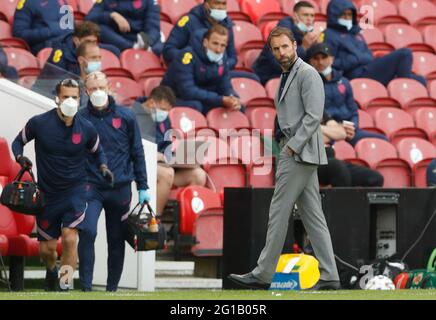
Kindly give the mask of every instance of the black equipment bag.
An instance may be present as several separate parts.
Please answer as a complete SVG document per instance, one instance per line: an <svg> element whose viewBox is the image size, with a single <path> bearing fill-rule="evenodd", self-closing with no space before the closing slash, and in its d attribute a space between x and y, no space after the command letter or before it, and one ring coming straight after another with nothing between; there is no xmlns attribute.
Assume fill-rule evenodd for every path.
<svg viewBox="0 0 436 320"><path fill-rule="evenodd" d="M138 203L129 214L127 220L124 225L124 238L135 251L139 251L160 250L165 248L166 244L166 232L160 221L155 218L155 214L148 203L142 205ZM148 225L153 218L156 221L158 230L154 232L150 231ZM148 210L148 213L143 211L146 206Z"/></svg>
<svg viewBox="0 0 436 320"><path fill-rule="evenodd" d="M5 186L1 195L0 200L1 204L7 207L13 211L29 215L39 215L43 211L45 204L45 199L37 184L31 168L22 168L17 175L12 183ZM20 181L26 171L30 174L32 181Z"/></svg>

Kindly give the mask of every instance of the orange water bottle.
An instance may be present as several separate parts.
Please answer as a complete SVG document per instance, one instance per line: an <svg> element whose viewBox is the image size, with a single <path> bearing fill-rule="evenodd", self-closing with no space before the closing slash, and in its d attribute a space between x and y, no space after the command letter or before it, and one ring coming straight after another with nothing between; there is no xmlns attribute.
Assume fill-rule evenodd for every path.
<svg viewBox="0 0 436 320"><path fill-rule="evenodd" d="M151 232L158 232L159 229L157 221L154 216L150 220L149 224L148 225L148 231Z"/></svg>

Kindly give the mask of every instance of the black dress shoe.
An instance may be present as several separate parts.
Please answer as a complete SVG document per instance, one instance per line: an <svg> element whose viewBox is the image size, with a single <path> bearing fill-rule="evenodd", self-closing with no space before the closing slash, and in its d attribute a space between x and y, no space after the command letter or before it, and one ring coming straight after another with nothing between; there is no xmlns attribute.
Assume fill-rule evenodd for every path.
<svg viewBox="0 0 436 320"><path fill-rule="evenodd" d="M240 275L236 274L229 274L228 279L241 286L244 287L251 289L258 290L265 290L269 289L270 285L269 283L266 283L262 281L257 278L251 273L247 273L247 274Z"/></svg>
<svg viewBox="0 0 436 320"><path fill-rule="evenodd" d="M319 280L315 286L310 289L311 290L315 291L328 290L340 290L341 288L340 282L338 281L333 281Z"/></svg>

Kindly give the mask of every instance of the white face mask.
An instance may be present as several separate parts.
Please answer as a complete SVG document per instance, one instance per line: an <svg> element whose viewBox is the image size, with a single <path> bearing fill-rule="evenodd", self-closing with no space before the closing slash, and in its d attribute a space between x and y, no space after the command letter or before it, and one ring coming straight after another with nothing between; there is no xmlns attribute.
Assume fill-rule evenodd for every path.
<svg viewBox="0 0 436 320"><path fill-rule="evenodd" d="M215 20L219 22L223 20L227 17L227 12L226 10L216 9L211 9L210 12L210 16Z"/></svg>
<svg viewBox="0 0 436 320"><path fill-rule="evenodd" d="M222 53L218 54L213 51L209 49L207 49L207 56L210 61L216 63L218 63L223 60L224 53Z"/></svg>
<svg viewBox="0 0 436 320"><path fill-rule="evenodd" d="M158 108L155 108L155 112L154 112L151 114L153 121L158 122L162 122L166 120L169 114L169 112Z"/></svg>
<svg viewBox="0 0 436 320"><path fill-rule="evenodd" d="M79 107L78 101L70 97L70 98L65 99L61 104L60 107L60 109L63 115L67 117L74 117L78 111L78 105Z"/></svg>
<svg viewBox="0 0 436 320"><path fill-rule="evenodd" d="M349 32L353 26L353 21L351 20L342 19L338 19L338 23L341 25L346 27Z"/></svg>
<svg viewBox="0 0 436 320"><path fill-rule="evenodd" d="M297 26L303 33L312 32L314 28L315 27L311 26L307 27L303 22L298 22Z"/></svg>
<svg viewBox="0 0 436 320"><path fill-rule="evenodd" d="M103 107L107 104L108 100L108 96L106 92L102 90L95 90L90 96L90 100L93 106L99 108Z"/></svg>
<svg viewBox="0 0 436 320"><path fill-rule="evenodd" d="M329 76L332 72L332 68L333 67L329 66L328 67L324 69L321 73L325 76Z"/></svg>

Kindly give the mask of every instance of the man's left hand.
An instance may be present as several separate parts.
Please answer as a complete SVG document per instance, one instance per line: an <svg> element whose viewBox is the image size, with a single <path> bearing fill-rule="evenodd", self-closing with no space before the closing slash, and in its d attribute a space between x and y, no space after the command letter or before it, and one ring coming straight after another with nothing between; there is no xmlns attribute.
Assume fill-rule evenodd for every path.
<svg viewBox="0 0 436 320"><path fill-rule="evenodd" d="M100 170L101 173L107 183L112 187L113 187L114 183L114 176L112 172L110 171L106 165L101 165Z"/></svg>
<svg viewBox="0 0 436 320"><path fill-rule="evenodd" d="M150 193L149 192L147 188L147 190L143 190L143 189L138 191L139 195L139 202L141 205L145 203L149 203L151 199Z"/></svg>

